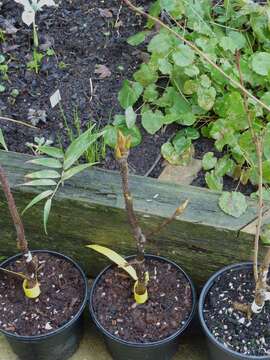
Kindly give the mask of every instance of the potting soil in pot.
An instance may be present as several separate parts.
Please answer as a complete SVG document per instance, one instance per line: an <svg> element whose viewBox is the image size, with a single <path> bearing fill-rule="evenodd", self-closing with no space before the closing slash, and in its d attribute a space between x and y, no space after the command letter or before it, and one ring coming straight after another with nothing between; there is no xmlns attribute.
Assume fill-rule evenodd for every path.
<svg viewBox="0 0 270 360"><path fill-rule="evenodd" d="M246 314L239 311L235 310L234 305L235 302L246 304L251 304L253 300L255 285L252 271L249 269L240 269L228 271L218 278L210 290L206 299L204 314L205 321L209 329L214 336L222 345L242 354L248 355L263 356L270 355L270 308L268 301L260 314L253 314L252 318L249 320Z"/></svg>
<svg viewBox="0 0 270 360"><path fill-rule="evenodd" d="M136 304L133 294L133 287L134 283L124 271L116 267L110 268L102 277L96 287L93 299L94 310L98 320L103 327L112 334L124 340L134 342L141 343L152 342L164 339L174 333L184 325L190 314L192 306L192 293L190 285L186 278L177 268L170 264L165 262L152 259L146 259L146 269L149 271L150 279L148 286L149 300L144 304L140 305Z"/></svg>
<svg viewBox="0 0 270 360"><path fill-rule="evenodd" d="M8 332L24 336L31 336L45 334L57 329L73 318L79 310L84 299L85 289L83 278L78 270L69 262L59 257L47 253L34 255L38 257L38 278L41 289L41 295L36 299L29 299L25 297L22 286L22 280L0 270L0 328ZM16 272L23 272L23 265L22 261L16 261L6 268Z"/></svg>

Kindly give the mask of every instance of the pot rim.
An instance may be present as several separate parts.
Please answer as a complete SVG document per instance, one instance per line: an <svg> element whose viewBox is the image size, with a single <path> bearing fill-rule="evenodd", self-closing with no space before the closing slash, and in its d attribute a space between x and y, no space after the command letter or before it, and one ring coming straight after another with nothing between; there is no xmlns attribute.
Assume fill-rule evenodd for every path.
<svg viewBox="0 0 270 360"><path fill-rule="evenodd" d="M8 332L0 328L0 333L2 333L7 337L15 339L19 341L34 341L41 340L57 335L61 333L76 322L81 315L86 305L88 298L88 284L86 276L81 267L74 260L67 256L58 252L49 250L31 250L31 253L35 254L42 253L48 253L54 256L62 258L67 261L71 263L77 269L81 275L84 283L84 297L80 307L75 316L62 326L52 331L45 334L35 335L32 336L20 335ZM22 256L21 252L3 261L0 265L2 267L6 266L11 262L21 257Z"/></svg>
<svg viewBox="0 0 270 360"><path fill-rule="evenodd" d="M234 270L238 268L248 267L252 267L254 263L250 262L243 262L230 265L224 267L212 275L205 284L201 292L198 305L199 320L208 339L221 350L237 358L245 360L264 360L262 359L269 360L270 358L269 354L265 356L263 355L259 356L249 355L242 354L226 347L215 338L207 326L205 321L203 312L205 301L206 296L207 296L210 289L213 285L217 277L221 276L224 273L230 270Z"/></svg>
<svg viewBox="0 0 270 360"><path fill-rule="evenodd" d="M124 340L112 334L100 324L95 314L93 306L93 301L94 290L100 279L103 274L110 268L115 265L110 263L106 268L102 270L96 278L92 286L90 293L90 299L89 304L90 312L95 324L101 332L111 339L116 341L120 343L131 347L142 348L149 348L167 343L173 340L185 330L188 326L192 320L195 314L196 306L196 291L193 283L191 279L181 267L174 262L163 257L149 254L145 254L145 257L160 260L169 263L178 269L184 275L188 282L191 288L192 296L192 307L188 318L184 324L175 332L169 336L161 340L155 341L154 342L140 343L129 341ZM137 255L133 255L125 257L126 260L134 258Z"/></svg>

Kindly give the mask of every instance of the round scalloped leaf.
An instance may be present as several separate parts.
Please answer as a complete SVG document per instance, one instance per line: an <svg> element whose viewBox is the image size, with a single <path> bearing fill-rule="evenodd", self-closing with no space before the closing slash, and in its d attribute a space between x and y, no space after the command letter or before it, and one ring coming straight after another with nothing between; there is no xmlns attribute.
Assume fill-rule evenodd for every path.
<svg viewBox="0 0 270 360"><path fill-rule="evenodd" d="M229 215L237 218L241 216L246 211L247 207L247 203L246 198L242 193L238 192L223 192L219 199L219 205L222 210L223 211L227 214Z"/></svg>

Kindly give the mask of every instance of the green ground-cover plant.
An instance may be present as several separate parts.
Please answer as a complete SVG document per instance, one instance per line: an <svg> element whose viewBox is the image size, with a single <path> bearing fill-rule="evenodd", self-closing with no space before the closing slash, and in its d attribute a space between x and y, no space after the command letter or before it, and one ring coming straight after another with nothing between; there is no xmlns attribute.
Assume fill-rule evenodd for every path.
<svg viewBox="0 0 270 360"><path fill-rule="evenodd" d="M135 6L128 0L123 1L134 11L147 17L149 26L158 25L172 35L194 51L190 65L194 65L195 54L199 54L204 66L209 69L208 80L211 75L211 82L201 78L196 91L195 104L192 105L204 109L199 99L200 95L199 86L208 89L213 87L215 91L215 97L210 97L213 113L222 117L215 120L204 126L205 131L210 134L215 125L219 124L217 131L221 136L215 139L217 148L227 146L228 154L240 169L240 181L244 165L249 168L250 173L248 178L258 185L258 212L254 248L253 270L255 283L255 293L252 303L234 303L235 308L246 313L250 319L253 314L261 313L266 301L270 301L270 294L268 282L268 276L270 264L270 237L269 228L262 231L264 207L264 191L269 182L268 175L270 167L268 154L269 146L269 114L270 110L267 99L268 93L269 69L267 63L268 54L269 22L268 15L269 6L262 7L251 1L224 1L224 7L215 6L209 1L195 1L191 4L184 1L176 0L172 1L160 0L153 5L150 15ZM186 40L186 37L195 33L203 34L210 41L209 25L213 24L222 30L222 36L218 38L219 42L215 45L215 49L220 47L226 52L228 46L233 56L228 63L229 67L223 68L224 62L219 62L215 52L208 54L199 49L194 43L194 39ZM220 201L220 206L229 214L233 216L240 216L243 211L243 198L236 196L236 202L232 197L240 193L232 193L229 198L226 193ZM234 37L240 39L239 35L232 35L226 31L234 30L241 25L245 31L241 34L241 44L245 44L242 35L249 44L250 53L241 54L240 42L234 42ZM217 167L219 161L210 153L204 159L204 167L208 170ZM156 17L160 14L163 8L177 26L173 29ZM190 6L194 17L190 25L188 21L183 24L179 22ZM260 237L264 244L268 246L264 252L262 263L258 263ZM179 61L178 54L184 63L188 52L182 52L181 56L177 53L177 62ZM215 19L209 18L213 11L218 13ZM249 139L248 143L243 142L242 136ZM204 19L203 14L208 15L208 23ZM259 98L253 95L255 89ZM249 25L252 31L248 32L249 28L244 28ZM234 139L232 145L229 139ZM230 136L227 135L228 128ZM175 63L173 66L180 66ZM222 128L219 122L223 123Z"/></svg>
<svg viewBox="0 0 270 360"><path fill-rule="evenodd" d="M269 113L270 97L269 85L270 55L269 4L261 5L251 1L231 0L213 5L213 0L197 0L193 1L179 0L172 1L158 0L150 7L150 14L157 16L161 15L167 26L155 31L153 19L147 19L146 30L131 37L128 42L136 46L147 38L149 41L147 49L150 54L149 62L142 64L134 74L132 80L125 80L117 98L125 111L122 121L125 128L132 132L136 127L137 115L141 115L141 124L148 133L154 134L167 125L178 124L180 128L173 139L162 146L161 151L164 158L173 164L184 164L194 155L193 140L203 136L214 140L216 150L224 155L218 159L211 153L204 154L203 167L207 172L205 177L208 187L215 190L223 190L223 177L227 174L245 185L249 180L254 184L258 184L257 158L255 145L251 146L252 141L244 101L244 92L249 94L247 100L255 132L264 132L263 153L263 177L265 185L270 183L270 117ZM136 110L138 99L142 99L142 105ZM138 133L138 143L141 137Z"/></svg>

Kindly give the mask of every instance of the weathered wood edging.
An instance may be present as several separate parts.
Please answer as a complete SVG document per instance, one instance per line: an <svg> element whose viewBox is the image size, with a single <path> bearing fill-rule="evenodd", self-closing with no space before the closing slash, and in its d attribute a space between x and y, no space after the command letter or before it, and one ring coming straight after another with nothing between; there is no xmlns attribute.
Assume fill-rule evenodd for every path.
<svg viewBox="0 0 270 360"><path fill-rule="evenodd" d="M207 279L211 273L223 265L251 258L253 237L249 232L242 231L246 226L254 221L256 217L256 204L249 200L249 208L244 215L237 219L223 213L218 206L219 193L204 189L191 186L182 186L162 182L154 179L137 176L131 176L131 189L134 195L135 208L138 213L142 227L149 230L153 228L165 218L171 216L177 206L186 199L191 200L184 214L165 229L148 243L147 249L149 253L159 254L175 261L185 269L199 285ZM66 183L59 193L54 202L49 221L48 229L49 235L44 235L42 220L42 206L33 207L23 217L27 236L32 249L47 249L57 250L78 260L90 276L94 276L107 263L104 258L85 248L87 244L96 243L108 246L125 255L134 254L135 246L127 222L121 190L120 178L117 172L109 171L95 168L86 171ZM7 172L19 209L22 210L37 190L33 188L19 186L24 182L24 174L41 167L24 163L32 157L16 153L0 151L0 162ZM16 252L15 239L15 234L3 195L0 190L0 256L10 256Z"/></svg>

